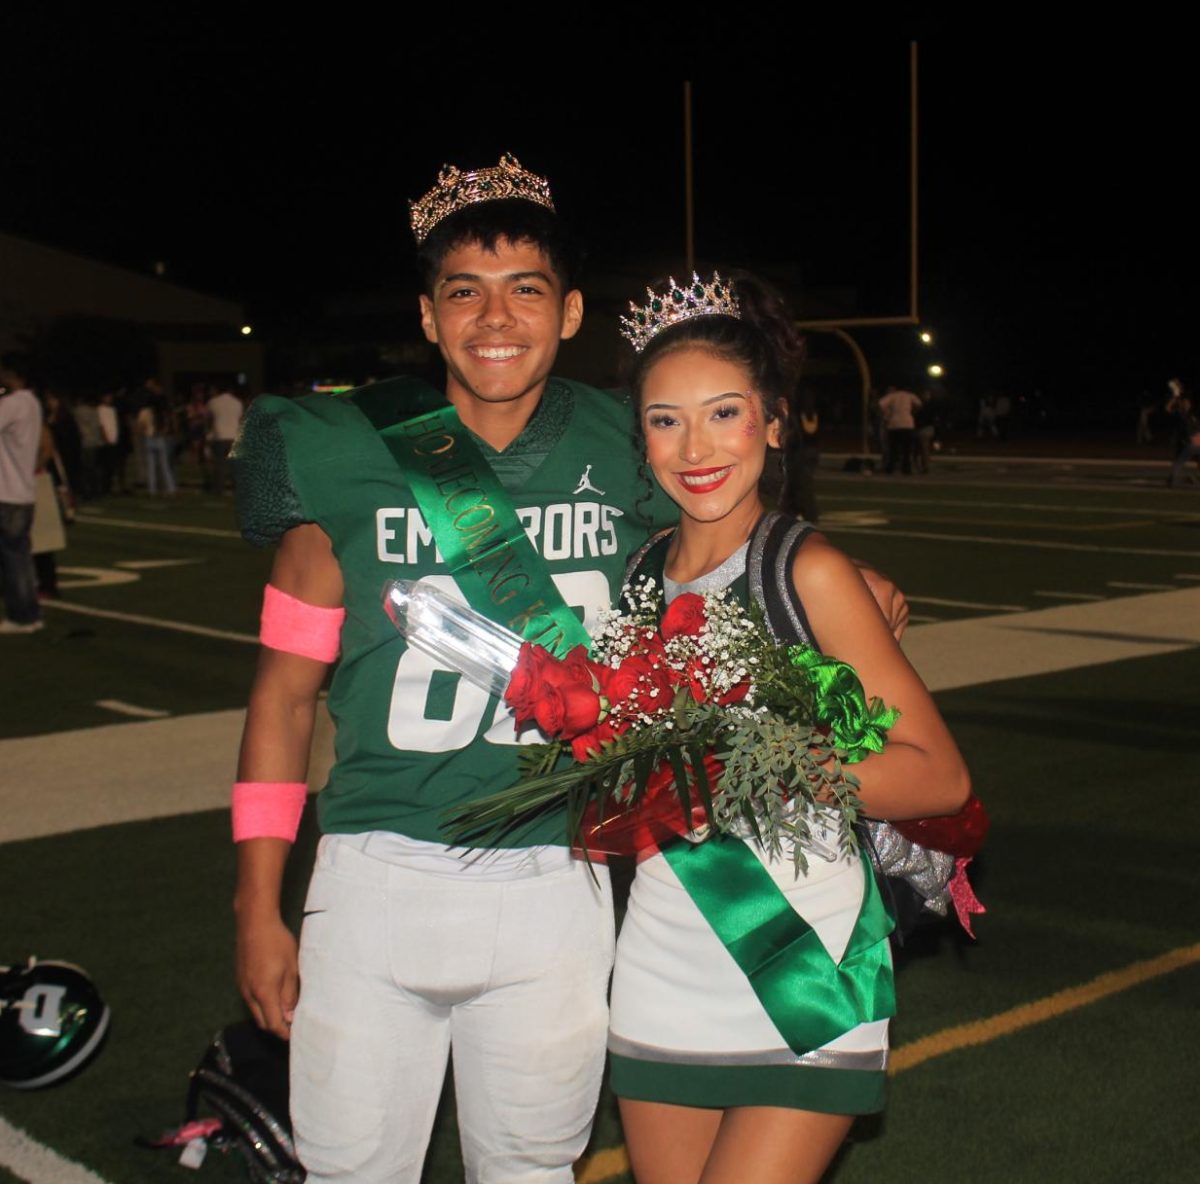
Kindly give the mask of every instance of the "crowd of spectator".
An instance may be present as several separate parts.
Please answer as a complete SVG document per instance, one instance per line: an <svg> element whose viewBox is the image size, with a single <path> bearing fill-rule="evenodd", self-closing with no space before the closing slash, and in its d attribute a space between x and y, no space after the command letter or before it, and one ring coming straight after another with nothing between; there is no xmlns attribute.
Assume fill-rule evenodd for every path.
<svg viewBox="0 0 1200 1184"><path fill-rule="evenodd" d="M222 496L230 486L228 459L245 407L233 389L195 382L187 397L169 396L155 377L134 388L113 388L93 397L68 398L53 390L38 391L27 355L6 353L0 365L0 576L5 610L0 633L31 633L42 629L39 601L58 596L56 553L66 545L65 526L73 519L75 502L129 493L141 484L150 496L172 496L178 491L177 462L189 454L207 491Z"/></svg>

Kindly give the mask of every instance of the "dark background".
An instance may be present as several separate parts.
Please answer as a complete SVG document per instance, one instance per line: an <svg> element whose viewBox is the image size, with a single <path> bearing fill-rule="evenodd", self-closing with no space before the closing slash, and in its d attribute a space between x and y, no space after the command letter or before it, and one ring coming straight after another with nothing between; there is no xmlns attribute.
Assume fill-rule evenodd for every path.
<svg viewBox="0 0 1200 1184"><path fill-rule="evenodd" d="M443 161L478 168L508 149L552 180L559 208L585 236L592 272L628 272L634 296L644 281L683 262L682 77L688 53L666 54L644 68L614 53L584 63L578 38L558 56L534 48L510 11L484 26L465 11L447 13L447 29L396 40L381 30L243 29L234 16L169 16L121 30L116 12L92 28L42 17L8 28L1 147L0 229L147 272L160 259L172 281L243 302L260 338L320 336L355 312L395 339L417 333L406 201L426 191ZM913 348L911 329L867 334L884 378L938 359L959 395L1044 393L1074 422L1130 422L1142 390L1160 397L1169 376L1197 379L1194 186L1184 176L1197 110L1188 51L1164 28L1156 37L1047 41L1037 29L984 38L927 21L914 27L921 47L921 317L937 334L936 359ZM899 315L908 311L908 34L866 40L773 28L754 38L714 31L707 48L728 50L723 65L696 59L694 74L696 245L701 262L761 267L788 290L802 315ZM458 43L496 43L492 57L464 61Z"/></svg>

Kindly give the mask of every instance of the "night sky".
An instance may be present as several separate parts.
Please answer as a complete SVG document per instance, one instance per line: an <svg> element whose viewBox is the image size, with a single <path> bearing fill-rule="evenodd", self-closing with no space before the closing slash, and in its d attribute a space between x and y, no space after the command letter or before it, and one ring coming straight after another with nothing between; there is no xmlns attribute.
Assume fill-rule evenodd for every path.
<svg viewBox="0 0 1200 1184"><path fill-rule="evenodd" d="M355 294L414 289L405 201L426 191L444 160L466 167L493 163L505 148L551 179L559 206L587 241L593 266L616 263L640 280L684 259L680 72L639 86L633 64L611 88L600 84L613 70L589 66L586 86L535 54L536 69L435 69L443 43L425 40L419 54L255 37L216 27L127 33L43 24L10 39L1 136L0 229L144 271L164 259L171 280L243 302L263 334L319 326L323 308ZM1200 308L1194 186L1181 175L1194 150L1195 89L1184 51L1118 41L1049 45L958 37L936 25L921 36L921 310L950 374L969 392L1042 390L1078 405L1131 406L1143 388L1158 394L1173 372L1200 381L1194 325ZM697 255L706 263L760 266L786 286L809 316L843 299L857 315L902 315L907 305L908 38L858 43L815 37L797 43L795 63L718 84L694 76Z"/></svg>

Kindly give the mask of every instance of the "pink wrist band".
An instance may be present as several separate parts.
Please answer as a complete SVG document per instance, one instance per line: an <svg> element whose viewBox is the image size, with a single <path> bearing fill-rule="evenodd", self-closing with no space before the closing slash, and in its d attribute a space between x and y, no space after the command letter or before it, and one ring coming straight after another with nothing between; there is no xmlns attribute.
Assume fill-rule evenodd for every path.
<svg viewBox="0 0 1200 1184"><path fill-rule="evenodd" d="M307 793L306 785L301 783L239 782L234 784L232 794L233 842L264 837L280 838L295 842Z"/></svg>
<svg viewBox="0 0 1200 1184"><path fill-rule="evenodd" d="M269 584L265 588L261 618L260 641L266 647L327 663L332 662L339 654L341 628L345 618L345 609L310 605Z"/></svg>

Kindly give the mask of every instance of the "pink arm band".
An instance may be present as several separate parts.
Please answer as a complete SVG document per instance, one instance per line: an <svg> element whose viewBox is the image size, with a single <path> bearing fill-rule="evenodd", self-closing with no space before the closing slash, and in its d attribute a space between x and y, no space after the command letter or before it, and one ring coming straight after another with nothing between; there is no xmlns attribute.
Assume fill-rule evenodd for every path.
<svg viewBox="0 0 1200 1184"><path fill-rule="evenodd" d="M233 786L232 799L233 842L263 837L280 838L295 842L307 791L305 783L239 782Z"/></svg>
<svg viewBox="0 0 1200 1184"><path fill-rule="evenodd" d="M326 663L332 662L338 655L340 647L340 632L345 616L345 608L330 608L310 605L267 583L265 587L261 619L260 638L263 646Z"/></svg>

